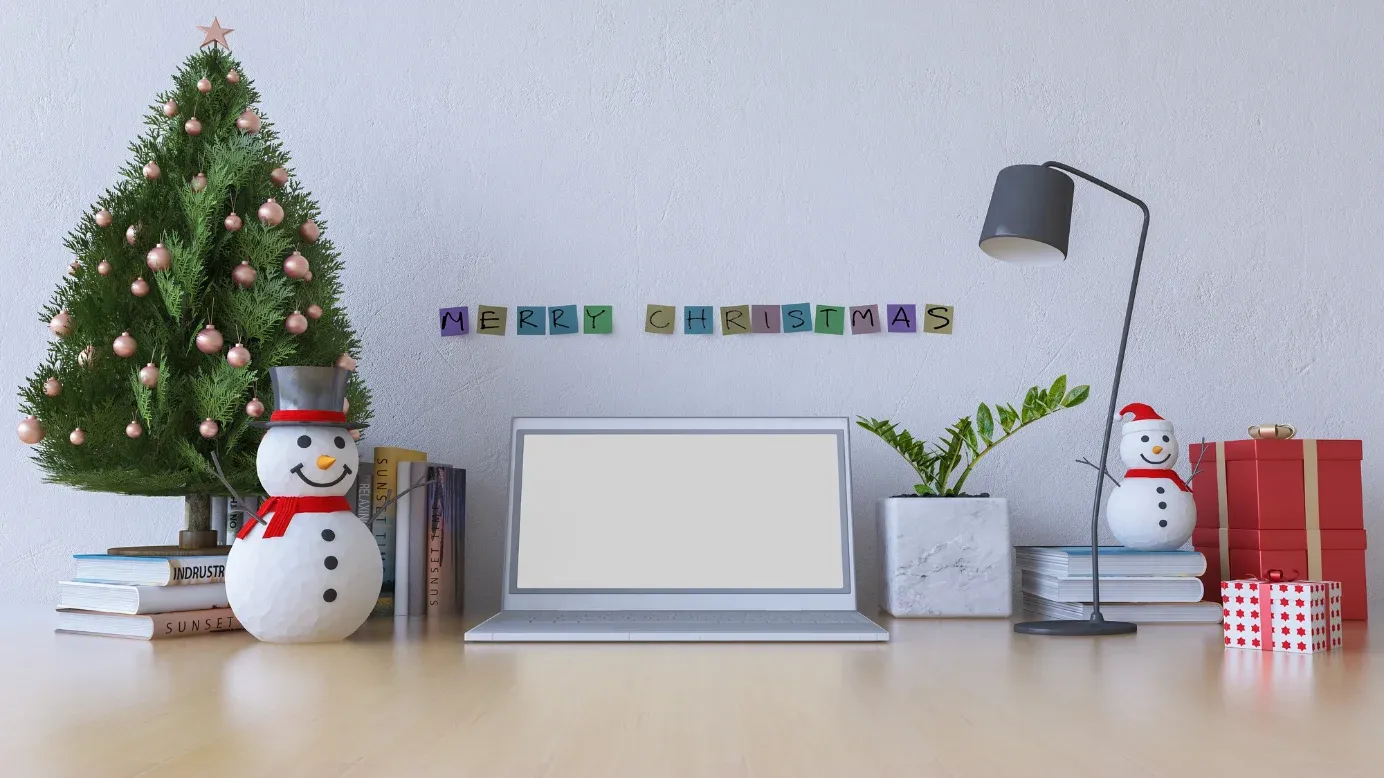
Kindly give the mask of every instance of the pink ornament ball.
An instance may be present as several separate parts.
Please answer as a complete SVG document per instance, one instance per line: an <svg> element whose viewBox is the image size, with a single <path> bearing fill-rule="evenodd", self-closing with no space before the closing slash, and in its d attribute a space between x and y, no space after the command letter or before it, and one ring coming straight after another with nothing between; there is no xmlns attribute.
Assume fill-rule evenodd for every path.
<svg viewBox="0 0 1384 778"><path fill-rule="evenodd" d="M190 185L193 191L200 193L206 188L208 182L205 174L200 172L192 178L190 182Z"/></svg>
<svg viewBox="0 0 1384 778"><path fill-rule="evenodd" d="M277 226L283 221L285 213L282 207L272 198L270 198L258 208L258 216L261 221L269 226Z"/></svg>
<svg viewBox="0 0 1384 778"><path fill-rule="evenodd" d="M174 100L170 99L164 103L162 109L163 115L168 118L172 118L178 115L179 110L179 106Z"/></svg>
<svg viewBox="0 0 1384 778"><path fill-rule="evenodd" d="M97 272L103 276L108 276L111 272L112 268L109 262L105 260L101 260L97 266Z"/></svg>
<svg viewBox="0 0 1384 778"><path fill-rule="evenodd" d="M226 74L225 78L227 82L234 85L239 83L241 79L240 74L235 69L232 69Z"/></svg>
<svg viewBox="0 0 1384 778"><path fill-rule="evenodd" d="M98 227L105 228L110 227L113 222L113 217L110 211L105 208L98 210L94 216L94 221Z"/></svg>
<svg viewBox="0 0 1384 778"><path fill-rule="evenodd" d="M17 429L19 440L27 445L34 445L42 441L45 436L45 432L39 420L34 416L30 415L20 422Z"/></svg>
<svg viewBox="0 0 1384 778"><path fill-rule="evenodd" d="M316 304L310 304L305 312L308 317L313 320L319 320L323 313L322 308Z"/></svg>
<svg viewBox="0 0 1384 778"><path fill-rule="evenodd" d="M219 353L224 344L224 339L221 333L211 324L207 324L203 330L199 332L195 339L196 347L203 353L209 355Z"/></svg>
<svg viewBox="0 0 1384 778"><path fill-rule="evenodd" d="M126 358L133 356L137 348L137 344L134 338L127 332L122 332L122 334L114 340L112 348L114 353L119 357Z"/></svg>
<svg viewBox="0 0 1384 778"><path fill-rule="evenodd" d="M299 279L304 278L310 270L308 260L297 251L295 251L285 259L283 266L284 273L289 277Z"/></svg>
<svg viewBox="0 0 1384 778"><path fill-rule="evenodd" d="M137 225L128 225L125 235L127 244L131 246L135 245L137 239L138 229Z"/></svg>
<svg viewBox="0 0 1384 778"><path fill-rule="evenodd" d="M243 261L232 270L232 280L239 288L250 288L255 282L257 278L257 270L246 261Z"/></svg>
<svg viewBox="0 0 1384 778"><path fill-rule="evenodd" d="M146 256L146 263L149 268L156 272L167 270L171 267L171 253L164 247L162 243L158 243L155 247L148 252Z"/></svg>
<svg viewBox="0 0 1384 778"><path fill-rule="evenodd" d="M75 446L82 446L86 441L86 433L80 428L76 428L70 433L69 438L70 443Z"/></svg>
<svg viewBox="0 0 1384 778"><path fill-rule="evenodd" d="M300 226L298 231L301 239L308 243L315 243L319 240L320 234L319 226L311 219L304 222Z"/></svg>
<svg viewBox="0 0 1384 778"><path fill-rule="evenodd" d="M308 320L300 311L295 311L285 319L285 330L291 334L296 335L304 334L308 327Z"/></svg>
<svg viewBox="0 0 1384 778"><path fill-rule="evenodd" d="M261 129L262 123L260 117L252 110L247 108L236 120L236 127L245 132L251 134L257 133Z"/></svg>
<svg viewBox="0 0 1384 778"><path fill-rule="evenodd" d="M125 432L128 437L132 439L136 439L142 436L143 432L143 428L136 420L132 420L125 428Z"/></svg>
<svg viewBox="0 0 1384 778"><path fill-rule="evenodd" d="M259 418L265 412L265 408L262 402L256 397L247 403L245 410L248 417L255 418Z"/></svg>
<svg viewBox="0 0 1384 778"><path fill-rule="evenodd" d="M251 361L251 354L242 344L236 343L227 353L226 357L228 364L236 368L243 368L249 365Z"/></svg>
<svg viewBox="0 0 1384 778"><path fill-rule="evenodd" d="M190 136L197 136L201 134L202 130L202 123L194 116L189 119L184 125L185 132Z"/></svg>
<svg viewBox="0 0 1384 778"><path fill-rule="evenodd" d="M357 364L355 360L348 354L343 353L335 362L336 367L352 372L356 370Z"/></svg>
<svg viewBox="0 0 1384 778"><path fill-rule="evenodd" d="M131 284L131 293L137 297L144 297L148 295L150 290L149 284L141 277L137 277Z"/></svg>
<svg viewBox="0 0 1384 778"><path fill-rule="evenodd" d="M161 174L161 170L158 164L154 161L150 161L145 164L142 169L142 172L145 178L149 180L157 180Z"/></svg>
<svg viewBox="0 0 1384 778"><path fill-rule="evenodd" d="M49 324L49 328L52 333L60 337L65 337L71 333L73 325L71 316L66 309L63 309L50 320Z"/></svg>
<svg viewBox="0 0 1384 778"><path fill-rule="evenodd" d="M275 186L281 188L287 184L289 176L288 172L285 167L280 166L272 170L269 175L271 183Z"/></svg>
<svg viewBox="0 0 1384 778"><path fill-rule="evenodd" d="M138 379L142 386L153 388L157 386L160 378L160 372L156 365L152 363L148 363L145 367L140 370L138 374Z"/></svg>
<svg viewBox="0 0 1384 778"><path fill-rule="evenodd" d="M237 232L243 227L243 220L236 213L232 212L225 219L223 223L225 229L231 232Z"/></svg>
<svg viewBox="0 0 1384 778"><path fill-rule="evenodd" d="M55 377L50 377L45 381L43 390L45 395L49 397L56 397L60 395L62 390L62 385L59 379Z"/></svg>
<svg viewBox="0 0 1384 778"><path fill-rule="evenodd" d="M208 418L203 421L199 426L199 432L202 437L209 439L216 437L219 432L219 425L215 420Z"/></svg>
<svg viewBox="0 0 1384 778"><path fill-rule="evenodd" d="M197 88L200 93L205 94L209 93L212 89L212 85L210 80L206 78L202 78L197 83Z"/></svg>

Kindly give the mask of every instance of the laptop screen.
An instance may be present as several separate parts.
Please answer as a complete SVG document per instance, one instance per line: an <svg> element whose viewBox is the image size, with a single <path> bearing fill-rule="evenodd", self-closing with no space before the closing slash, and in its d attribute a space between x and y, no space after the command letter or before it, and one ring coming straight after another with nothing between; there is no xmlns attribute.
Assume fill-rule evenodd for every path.
<svg viewBox="0 0 1384 778"><path fill-rule="evenodd" d="M518 432L512 585L513 591L693 591L716 592L793 591L846 591L848 517L842 431L736 431L528 430Z"/></svg>

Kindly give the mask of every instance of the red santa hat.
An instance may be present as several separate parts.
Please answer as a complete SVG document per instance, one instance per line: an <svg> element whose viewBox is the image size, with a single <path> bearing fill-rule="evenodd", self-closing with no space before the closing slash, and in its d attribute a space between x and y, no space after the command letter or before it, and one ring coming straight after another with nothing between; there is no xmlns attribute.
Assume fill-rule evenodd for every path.
<svg viewBox="0 0 1384 778"><path fill-rule="evenodd" d="M1132 403L1123 407L1118 413L1116 420L1121 420L1127 415L1132 415L1133 419L1124 423L1123 434L1129 434L1148 431L1172 432L1174 428L1171 422L1164 420L1151 406L1141 403Z"/></svg>

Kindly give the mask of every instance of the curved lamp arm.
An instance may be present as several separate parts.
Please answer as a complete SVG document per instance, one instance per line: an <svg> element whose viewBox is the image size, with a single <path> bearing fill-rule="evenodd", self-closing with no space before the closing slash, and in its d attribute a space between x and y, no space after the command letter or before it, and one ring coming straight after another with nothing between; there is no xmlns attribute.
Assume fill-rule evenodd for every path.
<svg viewBox="0 0 1384 778"><path fill-rule="evenodd" d="M1150 218L1149 209L1143 201L1124 191L1085 172L1056 161L1048 161L1042 166L1056 169L1086 180L1138 206L1143 214L1143 222L1128 296L1108 410L1105 419L1105 427L1099 462L1102 468L1107 460L1131 322ZM1104 472L1098 468L1091 521L1092 543L1093 611L1091 621L1104 621L1100 608L1099 565L1097 547L1097 538Z"/></svg>

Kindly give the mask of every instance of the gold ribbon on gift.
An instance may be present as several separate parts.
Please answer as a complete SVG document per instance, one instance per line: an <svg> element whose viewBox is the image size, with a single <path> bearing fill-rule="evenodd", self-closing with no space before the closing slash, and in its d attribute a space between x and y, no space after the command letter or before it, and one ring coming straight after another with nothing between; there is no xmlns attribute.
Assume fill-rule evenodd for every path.
<svg viewBox="0 0 1384 778"><path fill-rule="evenodd" d="M1319 487L1318 448L1316 439L1303 439L1304 494L1305 522L1308 569L1307 580L1316 581L1323 580L1323 566ZM1227 470L1225 443L1212 443L1216 464L1219 537L1219 552L1222 580L1230 580ZM1277 427L1293 428L1287 425L1271 425Z"/></svg>

